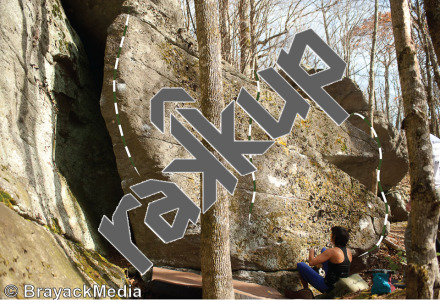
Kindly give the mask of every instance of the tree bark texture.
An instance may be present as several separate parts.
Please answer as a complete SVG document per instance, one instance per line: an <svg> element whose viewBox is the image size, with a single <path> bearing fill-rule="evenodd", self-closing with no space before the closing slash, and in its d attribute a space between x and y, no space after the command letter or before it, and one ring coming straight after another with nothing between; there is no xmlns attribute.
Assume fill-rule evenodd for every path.
<svg viewBox="0 0 440 300"><path fill-rule="evenodd" d="M251 46L250 25L250 15L249 17L250 9L250 4L249 0L239 0L239 6L238 11L239 9L240 29L240 69L241 73L246 76L250 76L250 50Z"/></svg>
<svg viewBox="0 0 440 300"><path fill-rule="evenodd" d="M399 90L398 92L398 110L396 120L396 126L395 126L400 132L401 126L401 118L402 104L403 100L401 98Z"/></svg>
<svg viewBox="0 0 440 300"><path fill-rule="evenodd" d="M376 46L378 26L378 0L375 0L374 23L372 38L372 45L370 55L370 59L369 82L369 99L368 103L369 107L369 112L368 117L372 125L374 124L375 99L375 68ZM375 194L377 194L377 169L372 170L370 178L371 182L371 191ZM373 131L369 134L374 138Z"/></svg>
<svg viewBox="0 0 440 300"><path fill-rule="evenodd" d="M435 52L438 60L440 59L440 0L424 0L426 14L428 26Z"/></svg>
<svg viewBox="0 0 440 300"><path fill-rule="evenodd" d="M432 86L431 65L430 56L428 51L426 47L425 52L425 63L427 79L426 91L427 99L430 115L430 119L429 126L431 134L438 136L438 130L437 113L436 115L434 100L432 92L433 90Z"/></svg>
<svg viewBox="0 0 440 300"><path fill-rule="evenodd" d="M390 61L389 63L390 57L389 60L385 62L385 66L384 64L385 69L384 73L385 87L385 95L386 113L388 122L390 122L390 108L389 110L390 104L390 92L389 77L389 73Z"/></svg>
<svg viewBox="0 0 440 300"><path fill-rule="evenodd" d="M228 62L231 63L231 40L230 36L229 15L229 0L220 0L219 3L220 28L222 51L222 58Z"/></svg>
<svg viewBox="0 0 440 300"><path fill-rule="evenodd" d="M327 12L325 8L325 5L324 0L321 0L321 5L320 9L322 14L323 20L324 29L325 31L326 41L329 46L331 46L330 41L330 39L328 29L327 16Z"/></svg>
<svg viewBox="0 0 440 300"><path fill-rule="evenodd" d="M226 190L218 185L217 190L217 201L208 211L201 216L201 260L203 297L212 299L216 298L229 299L234 298L230 257L229 222L229 202ZM197 36L199 47L199 55L201 98L201 110L205 117L218 128L220 128L220 115L225 106L223 91L221 60L221 43L218 22L217 1L211 0L195 0L197 31ZM216 152L215 157L221 158Z"/></svg>
<svg viewBox="0 0 440 300"><path fill-rule="evenodd" d="M250 58L249 63L251 67L254 71L257 69L257 48L256 27L256 5L255 0L251 0L249 1L250 7L250 18L249 16L250 24ZM252 78L252 76L254 74L250 74Z"/></svg>
<svg viewBox="0 0 440 300"><path fill-rule="evenodd" d="M432 40L428 38L428 48L430 55L432 66L434 73L434 81L435 81L438 88L440 91L440 74L438 62L438 58L436 57L434 49L433 50Z"/></svg>
<svg viewBox="0 0 440 300"><path fill-rule="evenodd" d="M423 48L425 53L425 66L426 78L424 77L426 84L425 88L429 110L430 115L430 119L429 126L431 134L438 136L438 124L433 95L432 79L431 70L431 57L429 49L429 37L425 29L425 21L424 17L421 12L421 8L418 0L416 2L416 9L418 21L417 23L423 44Z"/></svg>
<svg viewBox="0 0 440 300"><path fill-rule="evenodd" d="M434 281L438 274L438 266L435 248L435 241L439 218L439 203L435 194L433 178L433 163L427 116L427 106L423 83L421 81L420 71L416 53L416 49L411 34L411 23L410 12L407 0L390 0L393 28L400 81L402 92L405 119L404 117L403 125L406 133L409 160L410 164L411 198L411 210L409 218L411 219L411 246L407 254L407 298L432 298Z"/></svg>

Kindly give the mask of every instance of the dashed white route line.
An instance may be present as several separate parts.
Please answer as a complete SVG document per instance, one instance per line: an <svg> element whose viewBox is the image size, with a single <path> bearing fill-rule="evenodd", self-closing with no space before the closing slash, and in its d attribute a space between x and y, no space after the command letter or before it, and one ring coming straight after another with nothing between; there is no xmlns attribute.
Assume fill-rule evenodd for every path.
<svg viewBox="0 0 440 300"><path fill-rule="evenodd" d="M117 85L116 82L116 78L119 62L119 60L127 31L128 27L129 19L130 15L127 15L127 17L123 34L119 47L113 73L113 95L114 105L117 123L118 127L124 147L131 164L138 175L140 176L140 175L135 165L126 142L124 134L121 123L118 106L117 99L116 89Z"/></svg>

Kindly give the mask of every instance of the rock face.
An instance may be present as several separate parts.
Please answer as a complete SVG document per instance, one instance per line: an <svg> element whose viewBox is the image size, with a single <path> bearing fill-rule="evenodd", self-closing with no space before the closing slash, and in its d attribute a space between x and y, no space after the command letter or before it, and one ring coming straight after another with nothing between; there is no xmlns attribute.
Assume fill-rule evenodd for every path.
<svg viewBox="0 0 440 300"><path fill-rule="evenodd" d="M86 250L74 243L32 222L21 217L12 210L0 203L0 284L3 288L11 283L18 287L18 298L24 298L24 284L30 284L36 287L75 288L83 289L84 285L89 287L95 284L105 284L115 289L120 288L125 284L125 278L123 270L107 262L95 252Z"/></svg>
<svg viewBox="0 0 440 300"><path fill-rule="evenodd" d="M240 177L236 192L230 199L231 265L235 271L268 271L295 270L297 262L304 261L311 246L325 246L329 240L329 232L332 225L341 225L350 228L352 238L350 246L360 252L368 249L375 244L380 234L374 228L375 223L382 222L385 213L383 203L356 180L327 161L326 157L340 155L378 159L377 151L373 140L349 122L339 127L324 113L312 104L308 119L302 120L298 116L291 134L277 140L275 145L264 155L254 157L254 163L258 170L256 177L257 194L250 223L248 217L253 188L251 175ZM149 121L150 100L162 87L183 87L194 99L198 98L198 62L195 44L174 21L161 10L172 0L139 2L126 1L122 10L126 13L131 8L128 29L119 61L115 84L119 113L126 143L140 175L139 177L127 157L117 124L112 92L114 67L127 16L123 14L117 17L109 29L105 58L104 79L101 98L101 110L111 137L124 192L129 194L131 185L151 178L175 182L196 204L200 205L199 184L199 174L166 174L160 173L174 158L191 158L186 151L169 133L169 116L171 112L182 120L174 108L186 105L166 103L165 134L161 134ZM147 204L154 199L141 200L143 206L129 213L132 233L137 246L157 265L200 269L199 245L200 223L189 226L183 239L166 245L143 224ZM247 80L225 63L224 74L225 97L227 104L236 98L241 87L245 87L250 93L256 94L256 84ZM275 116L279 116L284 101L267 89L262 92L260 103ZM236 138L242 140L247 138L249 117L240 109L236 107ZM268 136L255 124L251 138L258 140L267 140ZM240 276L252 276L252 272Z"/></svg>
<svg viewBox="0 0 440 300"><path fill-rule="evenodd" d="M92 71L94 77L100 85L102 81L103 59L107 34L107 29L113 21L116 16L120 14L123 0L61 0L62 4L70 23L80 37L90 61L90 68Z"/></svg>
<svg viewBox="0 0 440 300"><path fill-rule="evenodd" d="M368 103L359 87L349 78L345 77L340 81L330 85L324 88L344 109L349 113L354 113L368 110Z"/></svg>
<svg viewBox="0 0 440 300"><path fill-rule="evenodd" d="M408 200L398 191L390 191L390 192L386 194L387 200L389 204L391 211L391 215L390 220L394 222L408 221L409 212L406 210L406 206L408 202Z"/></svg>
<svg viewBox="0 0 440 300"><path fill-rule="evenodd" d="M386 191L395 186L401 181L408 171L409 164L407 152L406 140L403 130L400 134L394 127L393 128L386 118L386 115L382 112L376 112L374 116L374 128L379 138L383 152L383 162L381 170L381 182L384 190ZM364 121L359 118L351 117L350 121L353 125L359 128L368 134L370 130ZM372 168L365 167L365 171L360 172L358 176L351 175L362 182L369 182L363 176L362 174L367 175L367 170ZM355 169L345 170L349 174L357 173ZM366 111L359 112L365 116L368 115ZM377 162L375 166L377 168Z"/></svg>
<svg viewBox="0 0 440 300"><path fill-rule="evenodd" d="M399 132L390 125L383 112L376 112L374 116L374 128L377 134L381 144L383 153L383 161L380 176L382 186L385 191L398 184L408 172L408 159L406 145L406 140L404 134ZM369 177L372 171L378 167L378 157L367 154L355 157L341 153L339 154L326 156L326 159L337 166L348 174L361 182L370 190L372 189L372 183ZM356 112L368 117L368 104L362 92L356 84L348 78L344 79L326 87L325 90L349 113L354 113ZM352 116L347 120L370 136L370 130L364 120L356 116ZM359 138L353 136L352 139Z"/></svg>
<svg viewBox="0 0 440 300"><path fill-rule="evenodd" d="M104 47L107 35L107 28L112 23L116 16L120 14L123 0L61 0L63 6L69 19L73 26L78 28L77 30L81 36L86 35L86 36L82 38L83 43L88 44L92 44L91 41L99 47Z"/></svg>
<svg viewBox="0 0 440 300"><path fill-rule="evenodd" d="M406 146L406 140L403 132L399 134L389 123L382 112L376 112L374 118L374 126L382 146L383 158L381 170L381 180L382 188L387 191L401 181L408 171L408 160ZM339 168L366 186L369 191L373 189L370 177L371 172L378 167L378 156L374 152L378 152L376 143L374 143L372 149L366 149L362 152L355 153L350 153L350 151L342 151L335 153L322 152L326 160ZM342 80L329 85L324 88L348 113L359 113L367 117L368 115L368 103L363 93L355 82L348 78L343 78ZM370 130L363 119L357 116L351 116L347 121L351 123L356 127L363 131L368 135L354 134L350 132L349 137L356 146L365 143L369 144L372 139L370 136ZM299 88L282 70L280 73L293 87ZM320 71L315 69L308 69L309 74L313 74ZM340 145L347 145L345 141ZM364 141L357 141L362 138Z"/></svg>
<svg viewBox="0 0 440 300"><path fill-rule="evenodd" d="M102 214L110 212L107 207L113 208L121 196L120 180L115 168L115 162L107 132L99 110L99 88L93 80L88 67L88 60L81 42L67 20L59 0L33 1L14 0L0 3L0 27L2 31L0 46L3 55L0 59L1 76L0 81L0 114L3 119L0 126L0 187L10 193L16 201L15 209L40 223L51 227L56 226L71 239L81 242L88 248L95 248L100 239L97 233L97 222Z"/></svg>

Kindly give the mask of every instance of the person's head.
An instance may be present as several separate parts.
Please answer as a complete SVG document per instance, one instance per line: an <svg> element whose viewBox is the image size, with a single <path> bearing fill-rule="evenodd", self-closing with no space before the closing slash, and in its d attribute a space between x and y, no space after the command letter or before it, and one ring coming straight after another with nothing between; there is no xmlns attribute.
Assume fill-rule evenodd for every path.
<svg viewBox="0 0 440 300"><path fill-rule="evenodd" d="M347 244L349 239L349 235L347 230L344 228L340 226L335 226L331 228L331 237L332 241L336 247L345 247Z"/></svg>

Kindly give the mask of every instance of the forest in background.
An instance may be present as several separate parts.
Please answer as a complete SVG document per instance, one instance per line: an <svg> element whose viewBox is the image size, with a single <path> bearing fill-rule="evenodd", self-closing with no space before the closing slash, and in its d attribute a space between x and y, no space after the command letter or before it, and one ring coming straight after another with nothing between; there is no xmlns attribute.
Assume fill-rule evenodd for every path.
<svg viewBox="0 0 440 300"><path fill-rule="evenodd" d="M356 82L368 98L373 97L374 110L384 112L392 125L400 131L404 113L396 57L389 1L377 0L310 0L218 0L220 30L222 43L222 57L238 70L250 77L255 64L257 71L275 65L281 49L288 49L295 34L307 29L313 29L347 64L344 76L348 77ZM410 7L413 39L415 43L423 81L429 106L430 132L439 137L439 120L440 76L438 62L429 34L423 0L411 0ZM190 0L180 0L186 28L196 39L194 2ZM308 47L302 61L304 67L310 69L324 69L328 67ZM377 27L375 49L372 49L376 14L374 9L377 3ZM371 85L374 92L370 93Z"/></svg>

